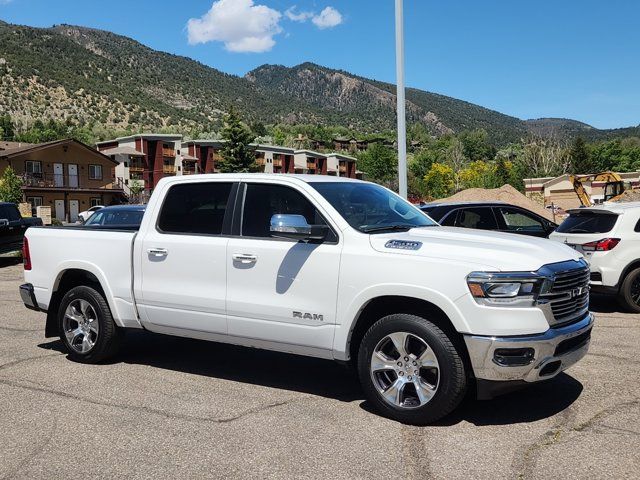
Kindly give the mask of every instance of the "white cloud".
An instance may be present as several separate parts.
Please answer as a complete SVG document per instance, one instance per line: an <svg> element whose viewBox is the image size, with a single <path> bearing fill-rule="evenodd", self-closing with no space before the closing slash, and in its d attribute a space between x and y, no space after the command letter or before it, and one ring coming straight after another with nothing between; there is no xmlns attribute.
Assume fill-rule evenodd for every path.
<svg viewBox="0 0 640 480"><path fill-rule="evenodd" d="M314 17L314 12L304 11L297 13L294 11L298 8L294 5L286 10L284 13L287 18L292 21L299 22L304 22Z"/></svg>
<svg viewBox="0 0 640 480"><path fill-rule="evenodd" d="M187 22L188 40L192 45L214 41L223 42L227 50L234 52L262 52L269 51L275 44L274 36L282 32L279 22L282 16L280 12L263 5L255 5L253 0L219 0L213 2L211 9L200 18L192 18Z"/></svg>
<svg viewBox="0 0 640 480"><path fill-rule="evenodd" d="M341 24L343 20L342 14L334 8L329 6L322 10L320 14L316 15L312 18L312 22L319 28L322 29L331 28Z"/></svg>

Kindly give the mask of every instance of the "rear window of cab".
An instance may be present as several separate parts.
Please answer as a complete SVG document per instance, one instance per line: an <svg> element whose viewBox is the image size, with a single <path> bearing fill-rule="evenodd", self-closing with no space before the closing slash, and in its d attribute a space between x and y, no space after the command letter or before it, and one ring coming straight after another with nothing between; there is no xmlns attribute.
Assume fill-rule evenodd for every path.
<svg viewBox="0 0 640 480"><path fill-rule="evenodd" d="M611 231L615 225L618 219L618 215L610 213L577 212L579 213L571 213L560 225L556 231L560 233L574 233L578 234L589 233L606 233Z"/></svg>

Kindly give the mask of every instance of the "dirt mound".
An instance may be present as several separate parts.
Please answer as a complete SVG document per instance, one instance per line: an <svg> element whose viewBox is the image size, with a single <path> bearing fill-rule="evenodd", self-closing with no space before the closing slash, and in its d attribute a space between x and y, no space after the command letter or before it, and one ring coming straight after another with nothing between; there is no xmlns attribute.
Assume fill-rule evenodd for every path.
<svg viewBox="0 0 640 480"><path fill-rule="evenodd" d="M541 205L531 200L510 185L507 184L499 188L491 189L474 188L461 191L447 198L437 200L435 203L448 202L503 202L518 206L534 212L552 221L553 221L553 215L551 211L542 207Z"/></svg>
<svg viewBox="0 0 640 480"><path fill-rule="evenodd" d="M613 201L618 202L636 202L640 201L640 190L626 190L620 197L615 200L611 200Z"/></svg>

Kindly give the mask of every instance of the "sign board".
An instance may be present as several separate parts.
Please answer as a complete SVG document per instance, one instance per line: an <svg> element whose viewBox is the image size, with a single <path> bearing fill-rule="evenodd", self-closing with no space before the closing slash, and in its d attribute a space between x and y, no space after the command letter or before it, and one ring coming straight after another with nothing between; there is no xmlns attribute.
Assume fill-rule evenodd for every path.
<svg viewBox="0 0 640 480"><path fill-rule="evenodd" d="M49 206L40 206L36 207L36 216L42 219L44 225L51 225L52 221L51 212L51 207Z"/></svg>

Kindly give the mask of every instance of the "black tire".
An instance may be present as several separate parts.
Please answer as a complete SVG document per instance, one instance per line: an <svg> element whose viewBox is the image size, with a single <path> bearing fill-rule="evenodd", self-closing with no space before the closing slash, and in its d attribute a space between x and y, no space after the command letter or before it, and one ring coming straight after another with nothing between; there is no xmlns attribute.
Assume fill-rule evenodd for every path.
<svg viewBox="0 0 640 480"><path fill-rule="evenodd" d="M624 308L634 313L640 313L640 268L636 268L627 274L621 286L618 297L619 301Z"/></svg>
<svg viewBox="0 0 640 480"><path fill-rule="evenodd" d="M83 363L98 363L116 355L124 336L124 330L115 324L109 307L102 293L89 286L79 286L71 289L63 297L58 310L58 329L59 335L71 359ZM65 313L71 302L83 300L90 304L96 315L99 329L93 347L85 353L79 352L72 347L65 333L64 324Z"/></svg>
<svg viewBox="0 0 640 480"><path fill-rule="evenodd" d="M382 318L367 331L359 347L358 358L358 374L367 399L379 413L391 419L413 425L427 425L444 417L453 411L463 399L467 388L467 377L463 360L450 338L438 326L422 317L406 314L394 314ZM435 393L431 399L423 405L410 408L392 405L383 398L376 385L371 370L371 360L375 349L387 335L398 332L406 332L418 338L427 344L437 360L439 371L439 376Z"/></svg>

